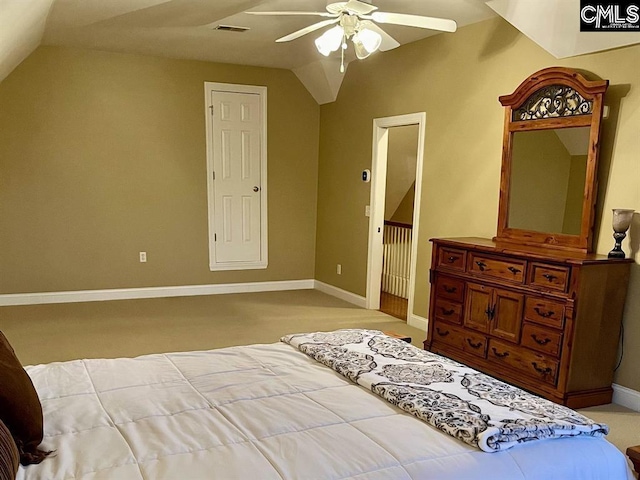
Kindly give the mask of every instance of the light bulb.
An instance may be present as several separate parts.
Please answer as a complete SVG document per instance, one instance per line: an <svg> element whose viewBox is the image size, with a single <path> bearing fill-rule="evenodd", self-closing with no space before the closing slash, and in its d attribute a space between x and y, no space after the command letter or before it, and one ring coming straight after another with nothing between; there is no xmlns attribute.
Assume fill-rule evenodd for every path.
<svg viewBox="0 0 640 480"><path fill-rule="evenodd" d="M330 53L339 49L342 42L344 34L344 29L339 25L336 26L328 30L315 40L316 47L321 54L328 57Z"/></svg>
<svg viewBox="0 0 640 480"><path fill-rule="evenodd" d="M353 42L354 48L357 58L361 60L367 58L371 53L364 46L361 41L354 38Z"/></svg>
<svg viewBox="0 0 640 480"><path fill-rule="evenodd" d="M382 39L381 35L377 32L373 30L367 28L363 28L358 32L354 35L353 40L354 44L357 42L362 44L364 48L369 54L375 52L380 47Z"/></svg>

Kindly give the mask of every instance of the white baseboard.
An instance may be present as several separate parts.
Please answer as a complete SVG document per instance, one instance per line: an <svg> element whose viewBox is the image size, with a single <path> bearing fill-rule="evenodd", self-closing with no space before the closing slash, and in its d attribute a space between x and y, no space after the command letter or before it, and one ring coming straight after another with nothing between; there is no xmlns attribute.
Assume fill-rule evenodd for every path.
<svg viewBox="0 0 640 480"><path fill-rule="evenodd" d="M617 384L612 385L614 391L613 396L612 402L619 405L623 406L636 411L640 412L640 392Z"/></svg>
<svg viewBox="0 0 640 480"><path fill-rule="evenodd" d="M315 289L332 296L336 297L353 304L362 308L366 308L366 298L348 291L339 288L325 283L317 280L314 281Z"/></svg>
<svg viewBox="0 0 640 480"><path fill-rule="evenodd" d="M292 290L313 289L315 280L311 279L299 280L263 282L200 285L114 289L53 292L13 294L0 294L0 306L7 306L64 303L134 299L208 295Z"/></svg>
<svg viewBox="0 0 640 480"><path fill-rule="evenodd" d="M428 321L426 318L413 314L411 314L408 320L408 325L413 327L418 328L426 332L427 331L427 327Z"/></svg>

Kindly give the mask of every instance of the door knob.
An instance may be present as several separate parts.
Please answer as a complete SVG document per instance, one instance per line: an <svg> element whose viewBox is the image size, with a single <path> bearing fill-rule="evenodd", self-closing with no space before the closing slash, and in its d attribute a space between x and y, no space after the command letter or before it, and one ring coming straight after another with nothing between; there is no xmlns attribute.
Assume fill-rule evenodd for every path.
<svg viewBox="0 0 640 480"><path fill-rule="evenodd" d="M254 186L253 189L254 192L257 192L261 189L257 186Z"/></svg>

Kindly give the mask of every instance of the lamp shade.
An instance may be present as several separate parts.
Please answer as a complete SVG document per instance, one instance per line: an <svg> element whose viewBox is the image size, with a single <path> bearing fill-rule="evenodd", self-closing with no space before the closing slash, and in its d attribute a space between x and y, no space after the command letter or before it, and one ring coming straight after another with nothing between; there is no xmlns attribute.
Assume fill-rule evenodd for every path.
<svg viewBox="0 0 640 480"><path fill-rule="evenodd" d="M382 39L381 35L377 32L373 30L367 28L363 28L353 36L353 40L354 44L359 41L365 49L370 53L377 51L381 44Z"/></svg>
<svg viewBox="0 0 640 480"><path fill-rule="evenodd" d="M316 47L321 54L328 57L330 53L338 50L343 40L344 32L342 26L337 25L328 30L315 40Z"/></svg>
<svg viewBox="0 0 640 480"><path fill-rule="evenodd" d="M362 42L354 38L353 40L354 50L358 59L364 59L368 57L371 53L364 46Z"/></svg>
<svg viewBox="0 0 640 480"><path fill-rule="evenodd" d="M633 209L613 209L613 219L612 224L614 232L621 233L626 232L630 225L633 217L634 211Z"/></svg>

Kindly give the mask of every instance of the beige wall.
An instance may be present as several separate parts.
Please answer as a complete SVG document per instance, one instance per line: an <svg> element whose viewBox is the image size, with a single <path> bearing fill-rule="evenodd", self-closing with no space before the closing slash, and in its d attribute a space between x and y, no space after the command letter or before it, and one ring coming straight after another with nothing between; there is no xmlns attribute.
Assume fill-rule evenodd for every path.
<svg viewBox="0 0 640 480"><path fill-rule="evenodd" d="M0 84L0 293L34 292L299 279L314 278L319 112L317 104L291 71L227 65L52 47L40 47ZM231 272L209 272L208 253L204 81L268 86L268 179L269 265L266 270ZM147 251L149 263L139 264L138 251Z"/></svg>
<svg viewBox="0 0 640 480"><path fill-rule="evenodd" d="M611 208L640 208L640 171L638 133L640 126L640 45L558 61L500 18L460 28L455 34L442 34L350 64L337 101L321 107L321 117L316 278L360 295L365 295L368 218L362 214L369 199L370 185L360 181L359 172L371 166L372 119L420 111L426 111L425 157L421 211L414 313L426 318L428 309L428 270L431 252L429 238L464 236L492 237L496 233L503 119L503 111L497 96L510 93L528 76L541 68L557 65L579 68L612 81L607 98L612 107L609 118L604 121L596 242L597 251L604 254L612 248ZM637 373L640 360L640 270L634 264L625 315L625 354L615 382L640 391L640 377ZM640 258L640 216L636 215L631 237L635 239L636 262ZM342 276L335 275L335 263L343 264ZM623 246L629 252L629 239Z"/></svg>

